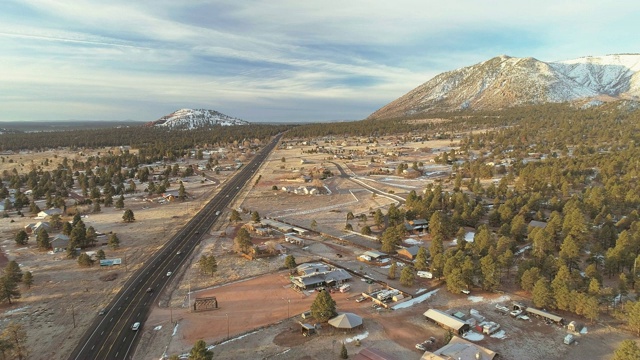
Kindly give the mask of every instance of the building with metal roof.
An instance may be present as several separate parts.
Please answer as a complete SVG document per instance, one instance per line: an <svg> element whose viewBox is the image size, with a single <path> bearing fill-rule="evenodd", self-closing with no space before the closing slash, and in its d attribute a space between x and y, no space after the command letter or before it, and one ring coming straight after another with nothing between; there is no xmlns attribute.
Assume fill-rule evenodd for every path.
<svg viewBox="0 0 640 360"><path fill-rule="evenodd" d="M430 320L433 321L442 327L453 332L458 335L463 333L469 330L469 324L461 320L442 311L435 309L429 309L424 314L425 317Z"/></svg>
<svg viewBox="0 0 640 360"><path fill-rule="evenodd" d="M421 360L493 360L497 355L497 353L491 350L466 340L456 336L453 336L449 343L441 348L433 352L426 351L420 359Z"/></svg>
<svg viewBox="0 0 640 360"><path fill-rule="evenodd" d="M294 286L300 289L311 289L323 286L335 286L350 280L352 277L346 270L338 268L334 268L322 263L311 263L307 264L302 264L297 267L296 270L299 275L289 278Z"/></svg>

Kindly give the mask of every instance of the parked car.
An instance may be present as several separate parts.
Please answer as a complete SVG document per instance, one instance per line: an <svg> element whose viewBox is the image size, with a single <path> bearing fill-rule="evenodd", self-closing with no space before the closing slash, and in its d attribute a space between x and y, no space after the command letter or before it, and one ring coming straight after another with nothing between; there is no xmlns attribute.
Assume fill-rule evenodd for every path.
<svg viewBox="0 0 640 360"><path fill-rule="evenodd" d="M133 331L137 331L139 328L141 324L140 322L135 322L131 327L131 328Z"/></svg>
<svg viewBox="0 0 640 360"><path fill-rule="evenodd" d="M366 300L367 299L363 296L361 296L357 298L356 301L358 303L359 303Z"/></svg>
<svg viewBox="0 0 640 360"><path fill-rule="evenodd" d="M460 292L466 295L469 295L470 293L470 291L465 289L461 289Z"/></svg>
<svg viewBox="0 0 640 360"><path fill-rule="evenodd" d="M510 314L511 316L516 317L522 314L522 310L518 309L511 311Z"/></svg>

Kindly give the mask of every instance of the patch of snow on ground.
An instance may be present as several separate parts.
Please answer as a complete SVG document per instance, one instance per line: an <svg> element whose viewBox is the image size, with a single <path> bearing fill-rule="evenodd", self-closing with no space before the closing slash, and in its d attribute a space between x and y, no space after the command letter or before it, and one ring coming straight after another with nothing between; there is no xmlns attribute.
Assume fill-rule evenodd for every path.
<svg viewBox="0 0 640 360"><path fill-rule="evenodd" d="M368 337L369 334L368 331L366 331L362 334L361 334L354 336L355 337L345 339L345 343L350 343L356 340L362 340Z"/></svg>
<svg viewBox="0 0 640 360"><path fill-rule="evenodd" d="M495 299L490 300L489 302L492 303L498 303L505 302L510 300L510 297L507 295L503 295Z"/></svg>
<svg viewBox="0 0 640 360"><path fill-rule="evenodd" d="M29 306L25 306L23 307L22 307L11 310L6 311L4 314L8 314L7 315L23 311L31 307Z"/></svg>
<svg viewBox="0 0 640 360"><path fill-rule="evenodd" d="M473 243L474 241L475 233L473 232L468 232L465 234L465 238L464 238L466 242Z"/></svg>
<svg viewBox="0 0 640 360"><path fill-rule="evenodd" d="M491 335L490 336L490 337L495 338L502 339L506 338L506 334L504 330L501 330Z"/></svg>
<svg viewBox="0 0 640 360"><path fill-rule="evenodd" d="M403 302L392 307L393 310L396 310L409 307L415 304L421 303L422 302L428 299L436 293L439 289L436 289L432 291L407 301Z"/></svg>
<svg viewBox="0 0 640 360"><path fill-rule="evenodd" d="M157 331L162 329L162 326L160 325L155 327L152 329Z"/></svg>
<svg viewBox="0 0 640 360"><path fill-rule="evenodd" d="M587 328L588 327L583 327L580 332L580 334L586 334L588 333Z"/></svg>
<svg viewBox="0 0 640 360"><path fill-rule="evenodd" d="M517 251L514 255L520 255L524 253L525 251L531 248L531 245L528 245L524 247Z"/></svg>
<svg viewBox="0 0 640 360"><path fill-rule="evenodd" d="M414 239L413 238L409 238L404 240L404 242L407 244L414 245L418 245L423 243L423 241Z"/></svg>
<svg viewBox="0 0 640 360"><path fill-rule="evenodd" d="M178 325L177 322L173 330L172 336L175 336L177 332L178 328Z"/></svg>
<svg viewBox="0 0 640 360"><path fill-rule="evenodd" d="M391 267L391 265L388 265L380 267L383 269L387 269Z"/></svg>
<svg viewBox="0 0 640 360"><path fill-rule="evenodd" d="M469 295L468 300L475 303L483 301L485 299L481 296L470 296Z"/></svg>
<svg viewBox="0 0 640 360"><path fill-rule="evenodd" d="M416 292L416 294L419 294L427 290L423 288L420 289L419 288Z"/></svg>
<svg viewBox="0 0 640 360"><path fill-rule="evenodd" d="M462 337L470 341L479 341L484 339L484 335L477 333L473 331L467 331Z"/></svg>
<svg viewBox="0 0 640 360"><path fill-rule="evenodd" d="M263 330L258 330L256 331L255 331L248 333L242 335L223 342L216 345L212 345L207 347L207 350L211 350L215 348L217 345L221 345L232 342L257 333L262 331Z"/></svg>

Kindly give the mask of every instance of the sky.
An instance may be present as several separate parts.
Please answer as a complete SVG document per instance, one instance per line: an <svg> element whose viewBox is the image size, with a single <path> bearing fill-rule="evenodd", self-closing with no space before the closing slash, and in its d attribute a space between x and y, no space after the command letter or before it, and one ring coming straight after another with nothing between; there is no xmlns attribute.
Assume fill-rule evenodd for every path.
<svg viewBox="0 0 640 360"><path fill-rule="evenodd" d="M0 5L0 121L71 120L127 120L152 121L181 108L211 109L252 122L296 122L354 120L361 119L440 73L475 64L503 54L516 57L534 57L543 61L567 60L584 56L640 52L637 34L640 4L637 0L608 2L597 0L568 1L460 0L448 1L414 0L378 1L374 0L324 1L277 0L264 1L244 0L125 0L1 0Z"/></svg>

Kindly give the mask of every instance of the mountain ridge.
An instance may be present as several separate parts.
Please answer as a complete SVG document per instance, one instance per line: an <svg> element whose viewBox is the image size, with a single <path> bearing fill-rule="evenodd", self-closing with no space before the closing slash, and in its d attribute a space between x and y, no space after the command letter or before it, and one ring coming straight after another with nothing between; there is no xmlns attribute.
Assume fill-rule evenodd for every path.
<svg viewBox="0 0 640 360"><path fill-rule="evenodd" d="M250 123L249 122L223 114L215 110L199 109L188 109L181 109L160 118L160 119L146 123L145 126L150 126L167 127L173 129L193 129L205 127L218 126L247 125Z"/></svg>
<svg viewBox="0 0 640 360"><path fill-rule="evenodd" d="M500 55L477 64L441 73L397 99L384 106L370 115L368 119L401 117L436 111L499 109L514 106L552 102L582 102L595 104L615 100L640 100L640 54L614 54L602 56L588 56L564 61L546 62L530 57L522 58Z"/></svg>

